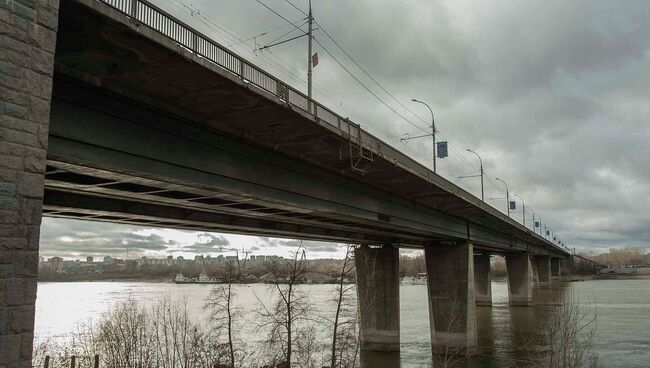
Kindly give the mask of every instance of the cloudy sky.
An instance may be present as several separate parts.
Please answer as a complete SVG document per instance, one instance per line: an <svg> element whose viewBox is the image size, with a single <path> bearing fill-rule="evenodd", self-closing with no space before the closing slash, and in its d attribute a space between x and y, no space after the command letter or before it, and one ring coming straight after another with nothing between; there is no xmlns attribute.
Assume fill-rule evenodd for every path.
<svg viewBox="0 0 650 368"><path fill-rule="evenodd" d="M502 188L494 177L506 180L512 193L517 193L570 247L597 252L624 246L650 248L650 120L650 8L646 1L468 1L313 0L314 16L319 25L315 35L319 63L314 72L315 98L427 165L431 165L431 141L426 139L414 140L405 145L398 140L404 133L418 133L418 127L426 128L430 117L427 109L409 101L412 97L428 102L434 110L439 131L452 147L449 157L438 161L438 173L479 196L479 179L459 179L458 176L477 174L477 158L465 151L469 147L482 155L486 172L486 201L505 212ZM260 1L299 26L304 23L305 15L295 8L306 9L306 0L157 0L158 5L299 89L306 87L306 37L274 47L269 51L256 51L294 28L262 5ZM212 234L49 219L43 219L41 254L66 256L111 254L154 255L231 252L242 247L259 254L287 254L295 241L221 234ZM319 242L308 244L315 256L335 256L343 247ZM335 60L341 62L375 94L410 121L402 119L364 89ZM375 84L340 50L327 33L382 86ZM512 216L521 219L520 203ZM280 40L299 34L295 31Z"/></svg>

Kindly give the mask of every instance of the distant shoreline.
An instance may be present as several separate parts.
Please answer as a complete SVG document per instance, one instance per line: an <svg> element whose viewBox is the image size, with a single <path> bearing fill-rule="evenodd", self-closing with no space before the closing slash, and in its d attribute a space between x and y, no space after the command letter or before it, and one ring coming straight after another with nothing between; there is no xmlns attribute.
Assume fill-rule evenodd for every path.
<svg viewBox="0 0 650 368"><path fill-rule="evenodd" d="M134 277L131 275L111 275L104 278L97 278L79 277L82 275L66 275L66 277L46 278L39 278L38 282L60 283L77 282L132 282L155 283L173 283L172 277L165 276L163 277ZM650 274L598 274L596 275L575 275L568 278L563 278L562 281L571 282L609 280L650 280ZM507 278L494 278L492 282L506 282ZM250 282L237 282L237 284L255 284Z"/></svg>

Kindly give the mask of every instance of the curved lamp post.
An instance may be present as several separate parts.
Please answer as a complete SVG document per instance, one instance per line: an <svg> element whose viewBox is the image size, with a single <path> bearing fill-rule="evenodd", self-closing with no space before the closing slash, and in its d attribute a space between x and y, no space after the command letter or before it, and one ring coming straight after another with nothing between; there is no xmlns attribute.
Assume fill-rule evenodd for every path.
<svg viewBox="0 0 650 368"><path fill-rule="evenodd" d="M433 143L433 168L434 174L436 171L436 138L435 136L436 132L434 114L430 106L426 103L422 101L413 98L412 101L418 103L425 105L429 110L431 114L431 118L432 122L431 121ZM415 138L417 137L412 137Z"/></svg>
<svg viewBox="0 0 650 368"><path fill-rule="evenodd" d="M503 183L506 189L507 210L507 212L508 217L510 217L510 208L509 193L508 184L507 186L506 182L501 179L497 178L494 179L497 180Z"/></svg>

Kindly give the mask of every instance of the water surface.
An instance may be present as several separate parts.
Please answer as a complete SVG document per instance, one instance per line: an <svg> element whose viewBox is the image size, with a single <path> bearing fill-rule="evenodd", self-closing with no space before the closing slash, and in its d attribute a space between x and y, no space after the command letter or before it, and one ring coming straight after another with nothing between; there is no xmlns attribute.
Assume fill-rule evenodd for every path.
<svg viewBox="0 0 650 368"><path fill-rule="evenodd" d="M507 284L499 282L493 282L493 307L477 307L477 315L480 353L472 367L500 367L524 354L524 344L539 331L537 327L559 297L566 293L574 293L584 303L596 306L598 327L593 344L603 367L622 368L650 368L650 280L601 280L556 285L550 290L536 290L535 297L537 307L508 307ZM175 300L186 299L191 313L198 321L205 320L206 315L202 308L204 301L210 290L211 285L176 285L171 283L127 282L85 282L55 283L39 282L35 331L38 339L53 338L66 339L81 322L95 321L116 303L131 297L147 305L155 304L160 298ZM363 357L369 361L368 366L419 367L426 365L431 360L428 309L425 286L413 285L400 287L401 311L401 354L371 354ZM237 292L236 304L241 306L247 319L241 329L242 337L253 344L264 338L254 329L255 311L259 299L268 300L269 286L258 284L233 286ZM316 313L327 314L333 312L332 295L333 285L308 285L307 288Z"/></svg>

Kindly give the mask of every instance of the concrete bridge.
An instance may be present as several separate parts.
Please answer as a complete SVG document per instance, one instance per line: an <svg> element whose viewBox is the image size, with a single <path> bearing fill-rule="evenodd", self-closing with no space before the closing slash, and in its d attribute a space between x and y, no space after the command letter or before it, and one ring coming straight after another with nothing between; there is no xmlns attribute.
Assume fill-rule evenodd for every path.
<svg viewBox="0 0 650 368"><path fill-rule="evenodd" d="M40 225L43 216L222 232L355 243L359 289L360 304L363 350L399 350L399 247L423 248L426 256L432 345L434 353L448 345L472 353L477 351L475 305L490 305L490 254L506 256L511 306L530 306L533 287L549 286L553 277L560 275L560 261L571 257L567 250L540 236L335 113L145 1L133 0L11 0L0 3L0 274L0 367L29 366L31 357ZM458 323L447 324L451 312Z"/></svg>

